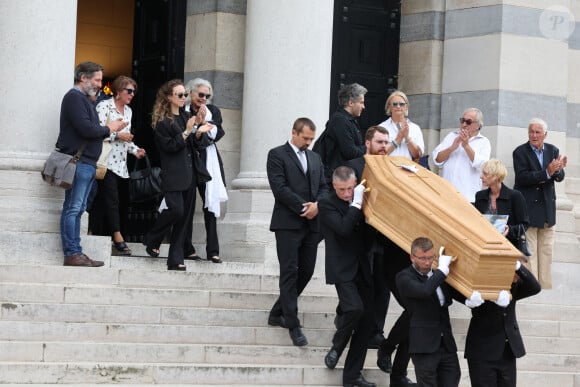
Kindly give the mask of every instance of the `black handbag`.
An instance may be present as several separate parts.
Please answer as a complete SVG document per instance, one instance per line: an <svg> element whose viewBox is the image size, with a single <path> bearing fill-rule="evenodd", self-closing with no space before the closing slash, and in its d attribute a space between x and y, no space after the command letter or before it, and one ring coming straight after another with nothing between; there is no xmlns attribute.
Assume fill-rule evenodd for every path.
<svg viewBox="0 0 580 387"><path fill-rule="evenodd" d="M159 201L162 195L162 188L161 167L152 167L146 154L142 159L138 159L134 166L133 170L130 174L129 183L129 193L130 201L134 203L145 202L154 200ZM144 169L138 169L141 160L145 160L146 166Z"/></svg>
<svg viewBox="0 0 580 387"><path fill-rule="evenodd" d="M532 255L529 250L529 248L527 240L525 227L521 224L519 224L515 226L515 247L523 254L528 257Z"/></svg>

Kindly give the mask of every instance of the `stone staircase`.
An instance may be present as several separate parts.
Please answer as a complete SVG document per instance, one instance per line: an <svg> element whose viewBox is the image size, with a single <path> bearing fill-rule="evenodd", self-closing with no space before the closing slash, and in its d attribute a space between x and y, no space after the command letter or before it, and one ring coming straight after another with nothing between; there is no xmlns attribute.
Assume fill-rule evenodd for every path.
<svg viewBox="0 0 580 387"><path fill-rule="evenodd" d="M14 385L55 384L82 385L92 384L248 386L252 385L319 386L341 386L341 362L336 370L328 370L322 363L333 333L333 313L337 300L333 287L327 286L320 272L322 260L318 262L319 269L299 303L301 320L310 345L300 348L292 346L287 330L267 326L268 311L276 296L278 284L276 273L262 264L227 260L222 266L203 261L188 262L188 272L169 272L165 270L165 260L140 257L110 257L106 252L98 256L107 262L104 268L78 268L61 266L61 258L40 254L36 257L7 255L11 244L23 240L3 233L2 245L9 247L0 257L0 384ZM519 385L528 387L580 387L580 284L551 290L518 304L518 316L529 354L518 361ZM469 317L466 307L457 305L452 308L454 331L459 348L463 348ZM388 377L375 366L376 350L369 350L364 376L382 386L388 386ZM94 250L109 251L107 237L85 237L82 242ZM44 234L38 245L50 246L58 244L58 236ZM566 266L557 267L555 275L571 277L565 283L577 283ZM391 326L401 309L394 304L389 311L387 327ZM470 386L465 360L461 359L462 371L461 386ZM142 245L131 245L136 255L145 255ZM167 253L165 244L161 256Z"/></svg>

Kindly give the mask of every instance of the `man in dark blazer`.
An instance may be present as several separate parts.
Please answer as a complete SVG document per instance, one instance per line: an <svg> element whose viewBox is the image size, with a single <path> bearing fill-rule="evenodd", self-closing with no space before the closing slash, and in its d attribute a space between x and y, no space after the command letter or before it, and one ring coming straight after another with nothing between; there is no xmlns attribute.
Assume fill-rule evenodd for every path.
<svg viewBox="0 0 580 387"><path fill-rule="evenodd" d="M472 309L472 315L466 339L465 354L469 367L469 373L472 387L516 387L516 359L525 355L525 350L516 317L516 301L539 293L541 289L540 285L532 273L523 266L520 261L517 261L515 274L511 289L511 302L507 291L502 291L497 301L487 301L480 306Z"/></svg>
<svg viewBox="0 0 580 387"><path fill-rule="evenodd" d="M361 131L357 120L360 116L365 107L364 100L367 89L357 83L342 85L338 93L338 108L330 117L326 127L324 160L327 182L331 181L332 172L336 167L344 165L348 161L361 156L365 154L366 150L363 140Z"/></svg>
<svg viewBox="0 0 580 387"><path fill-rule="evenodd" d="M335 322L336 331L332 340L332 346L325 358L326 367L334 369L350 338L350 346L344 366L343 377L343 386L362 386L371 387L376 385L365 380L361 373L366 356L368 340L372 329L373 306L372 279L370 260L367 256L364 242L365 224L361 209L363 198L364 186L356 183L355 173L350 167L340 166L333 171L332 181L334 192L320 200L320 220L322 232L325 239L325 256L326 282L335 285L339 300Z"/></svg>
<svg viewBox="0 0 580 387"><path fill-rule="evenodd" d="M297 300L313 275L318 245L322 238L318 224L318 200L327 193L328 188L325 182L323 167L320 156L308 149L315 136L316 125L308 118L299 118L294 122L291 139L286 143L269 151L267 161L267 173L270 186L275 199L270 228L275 233L280 271L279 289L280 295L269 313L268 324L288 328L294 345L299 346L307 345L307 340L301 329L298 313Z"/></svg>
<svg viewBox="0 0 580 387"><path fill-rule="evenodd" d="M449 272L450 256L440 255L437 269L432 271L432 265L435 255L432 240L420 236L412 242L410 258L412 265L397 274L396 281L405 307L409 314L410 321L409 336L409 352L413 361L418 385L424 387L457 387L459 383L461 374L457 354L457 347L452 332L448 308L454 298L466 301L458 292L444 282Z"/></svg>
<svg viewBox="0 0 580 387"><path fill-rule="evenodd" d="M526 201L529 218L529 228L526 232L531 254L527 265L539 281L543 289L552 289L551 267L555 232L554 226L556 222L556 195L554 183L563 181L565 176L565 169L568 157L559 155L559 149L553 145L544 142L547 135L547 123L539 118L533 118L528 125L528 142L517 147L513 152L513 164L515 172L515 181L514 188L522 193Z"/></svg>

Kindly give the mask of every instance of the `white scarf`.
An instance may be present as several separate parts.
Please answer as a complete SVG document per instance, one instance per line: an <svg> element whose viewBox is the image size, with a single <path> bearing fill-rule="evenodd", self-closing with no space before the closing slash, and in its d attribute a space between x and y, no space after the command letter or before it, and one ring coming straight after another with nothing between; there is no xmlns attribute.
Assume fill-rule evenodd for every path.
<svg viewBox="0 0 580 387"><path fill-rule="evenodd" d="M205 207L217 217L220 217L221 212L220 203L228 200L227 192L222 179L216 145L213 143L206 148L206 167L208 172L212 179L206 183L205 198ZM214 126L207 134L213 141L217 134L217 126ZM207 108L206 113L205 121L210 121L212 118L212 112Z"/></svg>

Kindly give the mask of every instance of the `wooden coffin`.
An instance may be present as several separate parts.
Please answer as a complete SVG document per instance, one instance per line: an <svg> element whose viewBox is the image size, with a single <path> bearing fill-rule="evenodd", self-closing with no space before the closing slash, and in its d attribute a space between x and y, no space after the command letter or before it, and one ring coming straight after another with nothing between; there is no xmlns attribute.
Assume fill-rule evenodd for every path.
<svg viewBox="0 0 580 387"><path fill-rule="evenodd" d="M515 262L522 255L508 240L497 231L493 225L446 180L434 173L403 157L377 156L365 155L366 165L363 176L370 191L365 194L363 210L368 223L409 253L412 240L423 235L433 241L436 254L443 245L446 255L456 256L457 260L451 264L447 282L468 298L474 289L480 291L484 299L495 300L500 290L509 290L513 279ZM401 166L411 166L416 168L416 172L409 171Z"/></svg>

